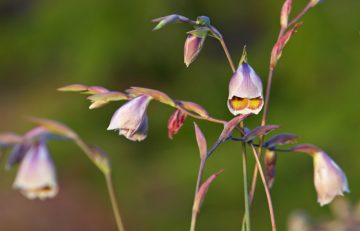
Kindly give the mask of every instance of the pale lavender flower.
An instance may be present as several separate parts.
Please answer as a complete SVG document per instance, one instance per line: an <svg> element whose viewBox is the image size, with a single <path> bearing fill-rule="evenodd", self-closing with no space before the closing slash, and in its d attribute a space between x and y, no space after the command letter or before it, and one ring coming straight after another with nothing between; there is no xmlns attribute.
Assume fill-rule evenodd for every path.
<svg viewBox="0 0 360 231"><path fill-rule="evenodd" d="M344 196L343 195L344 192L350 192L348 185L348 182L346 176L339 166L324 152L320 151L321 152L317 152L313 155L314 165L314 182L318 197L318 201L321 206L325 205L329 203L338 195Z"/></svg>
<svg viewBox="0 0 360 231"><path fill-rule="evenodd" d="M22 160L13 186L15 189L19 189L22 194L29 199L45 199L54 197L58 192L58 187L56 177L55 168L52 160L48 152L45 142L41 141L32 143Z"/></svg>
<svg viewBox="0 0 360 231"><path fill-rule="evenodd" d="M146 112L147 107L151 99L151 97L145 95L141 95L129 101L118 109L114 114L108 127L107 130L119 130L119 135L124 135L128 139L134 141L140 141L145 139L147 135L148 125L148 118Z"/></svg>
<svg viewBox="0 0 360 231"><path fill-rule="evenodd" d="M261 80L249 64L245 63L241 63L229 82L229 95L227 104L230 111L233 115L244 114L258 114L261 110L263 106L263 88Z"/></svg>

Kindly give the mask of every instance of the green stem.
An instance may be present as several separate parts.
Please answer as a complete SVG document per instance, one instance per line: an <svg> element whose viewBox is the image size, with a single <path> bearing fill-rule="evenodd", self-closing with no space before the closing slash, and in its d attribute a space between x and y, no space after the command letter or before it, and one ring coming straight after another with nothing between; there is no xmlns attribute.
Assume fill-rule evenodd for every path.
<svg viewBox="0 0 360 231"><path fill-rule="evenodd" d="M237 71L236 70L235 66L233 62L230 54L227 47L225 42L223 38L221 37L222 38L218 38L225 53L230 66L233 72Z"/></svg>
<svg viewBox="0 0 360 231"><path fill-rule="evenodd" d="M106 183L113 210L114 216L116 221L117 227L119 231L125 231L125 229L121 218L120 211L118 205L118 203L116 198L112 180L111 173L107 173L109 174L104 174L106 181Z"/></svg>
<svg viewBox="0 0 360 231"><path fill-rule="evenodd" d="M200 187L204 170L206 159L204 158L205 159L201 159L201 160L198 173L197 181L195 191L193 206L195 204L197 193ZM193 209L192 214L191 224L190 231L195 231L196 224L198 211Z"/></svg>
<svg viewBox="0 0 360 231"><path fill-rule="evenodd" d="M243 230L250 231L250 211L249 198L248 185L247 166L247 162L246 147L244 142L243 145L243 149L242 153L243 161L243 167L244 193L245 212L245 224L243 223L242 231ZM247 229L244 229L245 228Z"/></svg>

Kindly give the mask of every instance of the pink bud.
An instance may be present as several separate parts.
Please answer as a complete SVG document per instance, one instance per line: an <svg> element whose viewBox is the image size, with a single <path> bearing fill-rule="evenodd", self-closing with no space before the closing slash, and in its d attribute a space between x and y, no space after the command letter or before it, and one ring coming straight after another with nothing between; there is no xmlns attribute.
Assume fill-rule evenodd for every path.
<svg viewBox="0 0 360 231"><path fill-rule="evenodd" d="M285 1L282 7L281 12L280 20L280 24L282 28L286 28L288 24L288 18L290 14L292 6L292 0L285 0Z"/></svg>
<svg viewBox="0 0 360 231"><path fill-rule="evenodd" d="M181 127L182 127L187 115L186 113L178 109L170 116L168 123L168 137L173 140L173 137L176 133L177 134Z"/></svg>
<svg viewBox="0 0 360 231"><path fill-rule="evenodd" d="M206 157L207 155L207 144L206 139L204 135L200 129L194 121L194 123L195 131L197 143L199 148L200 156L200 157L203 161Z"/></svg>
<svg viewBox="0 0 360 231"><path fill-rule="evenodd" d="M189 34L185 42L184 49L184 63L185 63L187 67L193 62L200 52L204 43L206 36L198 36L193 34Z"/></svg>
<svg viewBox="0 0 360 231"><path fill-rule="evenodd" d="M292 37L296 30L302 23L297 23L294 27L290 29L281 37L278 40L274 46L272 50L271 55L270 67L273 68L275 67L282 54L283 49L291 37Z"/></svg>
<svg viewBox="0 0 360 231"><path fill-rule="evenodd" d="M350 192L348 185L348 182L346 176L339 166L324 152L320 151L313 155L314 167L314 182L318 197L318 201L321 206L325 205L329 203L338 195L344 196L343 195L344 192Z"/></svg>
<svg viewBox="0 0 360 231"><path fill-rule="evenodd" d="M232 77L229 84L229 95L227 104L230 111L233 115L244 114L258 114L261 110L263 106L263 89L261 80L249 64L245 63L241 63L238 68Z"/></svg>
<svg viewBox="0 0 360 231"><path fill-rule="evenodd" d="M148 124L148 118L146 112L147 107L151 99L151 97L145 95L141 95L129 101L118 109L114 114L108 127L107 130L119 130L119 135L124 135L128 139L134 141L140 141L146 138L147 134Z"/></svg>

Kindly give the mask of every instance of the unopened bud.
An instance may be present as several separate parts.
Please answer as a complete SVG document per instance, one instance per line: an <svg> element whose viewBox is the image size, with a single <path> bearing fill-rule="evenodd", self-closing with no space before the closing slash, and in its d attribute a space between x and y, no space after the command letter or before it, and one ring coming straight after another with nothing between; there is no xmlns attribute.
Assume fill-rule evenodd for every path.
<svg viewBox="0 0 360 231"><path fill-rule="evenodd" d="M209 29L204 27L202 27L192 31L188 32L189 34L185 42L184 49L184 63L185 63L187 67L194 61L200 52L208 33Z"/></svg>
<svg viewBox="0 0 360 231"><path fill-rule="evenodd" d="M275 169L276 165L277 157L275 152L267 149L265 153L264 161L266 173L266 178L268 186L271 188L274 182L275 178Z"/></svg>
<svg viewBox="0 0 360 231"><path fill-rule="evenodd" d="M282 28L286 28L288 24L288 19L291 11L292 5L292 0L285 0L285 1L282 7L281 12L280 20L280 24Z"/></svg>
<svg viewBox="0 0 360 231"><path fill-rule="evenodd" d="M178 109L170 116L168 123L168 137L173 140L173 136L178 133L178 132L181 128L183 125L187 115L186 113Z"/></svg>

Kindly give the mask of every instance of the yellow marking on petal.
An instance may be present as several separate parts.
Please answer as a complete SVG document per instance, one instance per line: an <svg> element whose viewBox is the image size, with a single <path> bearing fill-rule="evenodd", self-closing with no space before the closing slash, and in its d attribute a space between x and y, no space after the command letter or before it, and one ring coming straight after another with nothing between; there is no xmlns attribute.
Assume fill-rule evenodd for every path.
<svg viewBox="0 0 360 231"><path fill-rule="evenodd" d="M257 109L262 106L262 98L260 97L256 98L253 98L249 100L249 104L248 108L253 110Z"/></svg>
<svg viewBox="0 0 360 231"><path fill-rule="evenodd" d="M237 110L241 110L245 109L248 105L249 104L249 100L245 98L241 98L234 96L233 98L229 100L230 105L233 109L237 111Z"/></svg>

